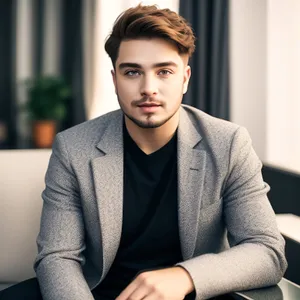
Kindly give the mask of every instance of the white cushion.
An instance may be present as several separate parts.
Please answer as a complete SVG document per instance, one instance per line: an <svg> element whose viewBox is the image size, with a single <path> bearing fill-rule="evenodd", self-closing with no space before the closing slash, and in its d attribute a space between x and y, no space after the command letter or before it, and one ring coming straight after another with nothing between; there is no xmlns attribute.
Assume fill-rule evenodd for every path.
<svg viewBox="0 0 300 300"><path fill-rule="evenodd" d="M36 276L33 267L33 262L37 253L36 239L39 229L42 204L41 194L44 188L44 179L50 156L51 150L48 149L44 150L1 150L0 153L0 248L0 283L17 282Z"/></svg>

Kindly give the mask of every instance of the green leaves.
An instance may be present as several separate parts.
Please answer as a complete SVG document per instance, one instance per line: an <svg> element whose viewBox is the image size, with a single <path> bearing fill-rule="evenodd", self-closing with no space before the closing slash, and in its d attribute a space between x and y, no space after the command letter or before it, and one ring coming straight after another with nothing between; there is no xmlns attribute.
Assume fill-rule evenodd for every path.
<svg viewBox="0 0 300 300"><path fill-rule="evenodd" d="M28 90L28 100L26 104L26 108L29 113L31 118L35 120L56 120L58 121L63 120L67 113L66 106L67 102L70 97L71 93L69 88L62 78L53 76L45 76L29 80L28 79L26 83Z"/></svg>

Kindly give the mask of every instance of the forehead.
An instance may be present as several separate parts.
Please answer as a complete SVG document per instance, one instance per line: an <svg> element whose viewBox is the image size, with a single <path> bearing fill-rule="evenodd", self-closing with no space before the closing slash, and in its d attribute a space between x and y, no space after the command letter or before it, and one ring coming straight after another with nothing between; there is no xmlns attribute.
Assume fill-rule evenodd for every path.
<svg viewBox="0 0 300 300"><path fill-rule="evenodd" d="M173 61L179 65L183 64L183 58L179 55L177 47L171 43L162 39L154 38L152 39L142 39L128 40L122 41L120 45L118 58L115 65L126 62L137 63L143 66L153 65L158 62L169 61Z"/></svg>

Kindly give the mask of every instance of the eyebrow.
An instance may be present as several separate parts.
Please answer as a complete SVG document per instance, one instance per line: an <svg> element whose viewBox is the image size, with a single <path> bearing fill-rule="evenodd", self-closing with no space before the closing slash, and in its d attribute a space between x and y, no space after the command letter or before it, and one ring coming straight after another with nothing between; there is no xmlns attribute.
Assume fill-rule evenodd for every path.
<svg viewBox="0 0 300 300"><path fill-rule="evenodd" d="M154 68L165 67L169 66L178 67L178 66L175 62L171 61L166 61L168 62L162 62L154 64L150 67ZM128 62L124 62L119 65L119 69L122 69L130 67L131 68L135 68L142 69L142 65L135 63Z"/></svg>

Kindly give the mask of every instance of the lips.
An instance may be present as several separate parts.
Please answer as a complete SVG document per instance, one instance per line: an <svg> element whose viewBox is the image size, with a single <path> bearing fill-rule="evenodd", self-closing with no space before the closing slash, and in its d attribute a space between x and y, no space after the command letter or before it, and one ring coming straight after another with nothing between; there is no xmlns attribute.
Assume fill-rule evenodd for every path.
<svg viewBox="0 0 300 300"><path fill-rule="evenodd" d="M145 103L137 106L142 107L157 107L162 106L160 104L150 103Z"/></svg>
<svg viewBox="0 0 300 300"><path fill-rule="evenodd" d="M138 105L139 109L144 113L153 113L157 112L160 108L161 106L160 104L150 103L145 103L141 105Z"/></svg>

